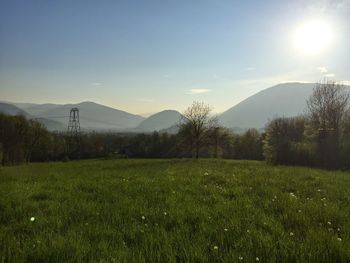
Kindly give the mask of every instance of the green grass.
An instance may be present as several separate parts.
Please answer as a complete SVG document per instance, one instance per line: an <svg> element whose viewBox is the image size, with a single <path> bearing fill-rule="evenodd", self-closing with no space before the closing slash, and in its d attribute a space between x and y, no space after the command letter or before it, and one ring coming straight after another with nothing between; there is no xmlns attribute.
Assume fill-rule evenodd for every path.
<svg viewBox="0 0 350 263"><path fill-rule="evenodd" d="M46 163L0 168L0 261L11 262L165 262L256 262L256 257L262 262L350 262L350 173L325 171L298 167L270 166L261 162L212 160L92 160L62 163Z"/></svg>

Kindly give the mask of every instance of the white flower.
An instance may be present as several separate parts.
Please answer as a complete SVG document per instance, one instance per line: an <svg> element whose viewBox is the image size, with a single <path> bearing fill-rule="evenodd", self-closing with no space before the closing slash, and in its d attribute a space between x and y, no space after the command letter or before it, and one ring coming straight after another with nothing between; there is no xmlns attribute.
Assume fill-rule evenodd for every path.
<svg viewBox="0 0 350 263"><path fill-rule="evenodd" d="M316 190L319 192L321 192L321 189Z"/></svg>
<svg viewBox="0 0 350 263"><path fill-rule="evenodd" d="M249 228L246 232L249 233L250 233L250 232Z"/></svg>
<svg viewBox="0 0 350 263"><path fill-rule="evenodd" d="M213 246L214 250L218 250L218 246L214 246L214 248Z"/></svg>
<svg viewBox="0 0 350 263"><path fill-rule="evenodd" d="M298 212L301 213L302 212L299 208Z"/></svg>
<svg viewBox="0 0 350 263"><path fill-rule="evenodd" d="M342 240L339 236L337 239L340 243Z"/></svg>
<svg viewBox="0 0 350 263"><path fill-rule="evenodd" d="M145 220L145 216L140 217L143 219L141 220Z"/></svg>
<svg viewBox="0 0 350 263"><path fill-rule="evenodd" d="M294 236L294 233L292 232L290 232L290 236Z"/></svg>
<svg viewBox="0 0 350 263"><path fill-rule="evenodd" d="M207 176L210 174L207 172L205 172L204 175Z"/></svg>
<svg viewBox="0 0 350 263"><path fill-rule="evenodd" d="M226 228L223 230L226 232L229 230Z"/></svg>
<svg viewBox="0 0 350 263"><path fill-rule="evenodd" d="M256 257L256 261L260 261L259 257Z"/></svg>
<svg viewBox="0 0 350 263"><path fill-rule="evenodd" d="M240 256L237 258L242 261L244 259L242 258L244 257Z"/></svg>
<svg viewBox="0 0 350 263"><path fill-rule="evenodd" d="M329 225L331 225L331 222L329 221L326 223Z"/></svg>
<svg viewBox="0 0 350 263"><path fill-rule="evenodd" d="M164 212L165 217L167 214L167 212Z"/></svg>
<svg viewBox="0 0 350 263"><path fill-rule="evenodd" d="M35 220L35 217L31 217L30 220L32 222L36 221Z"/></svg>

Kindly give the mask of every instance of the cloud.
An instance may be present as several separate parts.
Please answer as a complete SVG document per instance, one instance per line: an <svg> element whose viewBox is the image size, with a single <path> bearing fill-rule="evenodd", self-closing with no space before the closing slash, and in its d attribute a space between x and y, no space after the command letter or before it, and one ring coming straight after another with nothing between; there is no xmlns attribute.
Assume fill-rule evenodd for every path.
<svg viewBox="0 0 350 263"><path fill-rule="evenodd" d="M321 67L317 67L317 71L318 70L322 73L327 73L328 72L328 68L323 66Z"/></svg>
<svg viewBox="0 0 350 263"><path fill-rule="evenodd" d="M207 93L212 91L209 89L191 89L186 93L192 95L206 93Z"/></svg>
<svg viewBox="0 0 350 263"><path fill-rule="evenodd" d="M91 85L94 86L100 86L103 84L99 82L92 82Z"/></svg>
<svg viewBox="0 0 350 263"><path fill-rule="evenodd" d="M148 98L139 98L135 100L138 100L136 101L149 103L151 102L154 102L154 99Z"/></svg>
<svg viewBox="0 0 350 263"><path fill-rule="evenodd" d="M333 73L329 73L324 75L325 77L329 77L330 78L335 77L335 74Z"/></svg>
<svg viewBox="0 0 350 263"><path fill-rule="evenodd" d="M249 71L253 71L257 69L254 67L248 67L244 70Z"/></svg>
<svg viewBox="0 0 350 263"><path fill-rule="evenodd" d="M350 86L350 80L345 80L337 82L337 84L346 85L346 86Z"/></svg>

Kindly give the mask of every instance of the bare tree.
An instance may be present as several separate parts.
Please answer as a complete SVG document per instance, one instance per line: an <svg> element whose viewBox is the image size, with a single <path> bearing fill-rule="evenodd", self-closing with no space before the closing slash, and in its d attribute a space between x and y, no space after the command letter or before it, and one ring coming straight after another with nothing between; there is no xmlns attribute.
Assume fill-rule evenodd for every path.
<svg viewBox="0 0 350 263"><path fill-rule="evenodd" d="M341 131L342 131L345 116L348 109L349 97L349 93L345 90L344 86L331 80L324 80L323 82L317 83L312 94L307 102L312 129L318 145L319 154L323 163L327 166L333 166L337 160L339 152Z"/></svg>
<svg viewBox="0 0 350 263"><path fill-rule="evenodd" d="M214 119L210 117L211 107L203 102L198 102L194 101L192 105L185 110L183 114L182 120L180 126L184 130L186 130L186 135L190 138L191 146L194 150L194 155L197 160L199 156L200 149L205 141L208 129L210 128L215 121Z"/></svg>

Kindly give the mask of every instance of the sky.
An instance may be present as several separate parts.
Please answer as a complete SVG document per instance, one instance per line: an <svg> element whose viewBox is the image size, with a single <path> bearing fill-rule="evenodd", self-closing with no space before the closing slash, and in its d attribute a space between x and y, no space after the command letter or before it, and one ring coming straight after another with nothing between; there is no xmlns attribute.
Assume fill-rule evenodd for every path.
<svg viewBox="0 0 350 263"><path fill-rule="evenodd" d="M350 0L343 1L339 0L247 1L221 0L162 0L88 1L0 0L0 101L48 103L75 103L83 101L92 101L137 114L145 115L166 109L174 109L182 111L194 101L204 101L213 107L214 112L222 112L257 92L283 82L315 82L327 77L350 84ZM319 21L328 28L321 35L330 35L330 41L319 53L311 54L296 46L296 33L311 21ZM303 42L310 35L308 31L297 39ZM311 49L318 49L317 43L312 43Z"/></svg>

